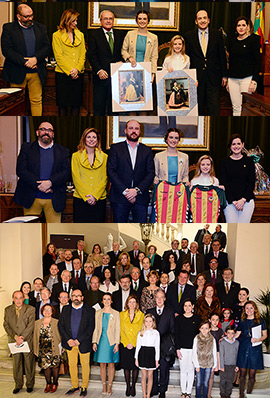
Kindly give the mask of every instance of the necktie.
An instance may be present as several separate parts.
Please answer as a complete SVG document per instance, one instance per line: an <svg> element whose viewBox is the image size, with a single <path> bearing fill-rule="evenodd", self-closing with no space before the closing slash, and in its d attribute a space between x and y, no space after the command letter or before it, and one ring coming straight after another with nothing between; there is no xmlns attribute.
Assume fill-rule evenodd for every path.
<svg viewBox="0 0 270 398"><path fill-rule="evenodd" d="M227 283L226 282L225 287L226 294L228 294L229 290L229 284Z"/></svg>
<svg viewBox="0 0 270 398"><path fill-rule="evenodd" d="M78 271L76 271L76 276L75 281L76 279L76 284L78 284Z"/></svg>
<svg viewBox="0 0 270 398"><path fill-rule="evenodd" d="M206 246L205 251L205 255L209 254L208 253L208 246Z"/></svg>
<svg viewBox="0 0 270 398"><path fill-rule="evenodd" d="M138 290L137 281L135 283L135 291L137 291Z"/></svg>
<svg viewBox="0 0 270 398"><path fill-rule="evenodd" d="M180 303L183 291L182 286L180 286L180 289L178 297L178 303Z"/></svg>
<svg viewBox="0 0 270 398"><path fill-rule="evenodd" d="M40 293L38 292L36 296L36 302L40 302Z"/></svg>
<svg viewBox="0 0 270 398"><path fill-rule="evenodd" d="M214 286L215 284L216 279L215 276L215 271L212 271L212 279Z"/></svg>
<svg viewBox="0 0 270 398"><path fill-rule="evenodd" d="M159 317L161 314L161 309L159 307L158 312Z"/></svg>
<svg viewBox="0 0 270 398"><path fill-rule="evenodd" d="M67 292L67 286L68 285L64 284L64 291Z"/></svg>
<svg viewBox="0 0 270 398"><path fill-rule="evenodd" d="M83 265L83 253L84 252L80 251L80 256L81 262Z"/></svg>
<svg viewBox="0 0 270 398"><path fill-rule="evenodd" d="M89 290L90 286L90 277L87 277L86 286L87 286L87 290Z"/></svg>
<svg viewBox="0 0 270 398"><path fill-rule="evenodd" d="M165 294L166 292L166 288L162 286L162 290L163 290Z"/></svg>
<svg viewBox="0 0 270 398"><path fill-rule="evenodd" d="M204 55L205 56L206 56L207 48L207 43L205 35L205 31L202 32L201 43L201 48Z"/></svg>
<svg viewBox="0 0 270 398"><path fill-rule="evenodd" d="M191 272L194 273L194 254L192 254L191 263Z"/></svg>
<svg viewBox="0 0 270 398"><path fill-rule="evenodd" d="M134 256L136 260L137 258L137 251L133 252L135 253Z"/></svg>
<svg viewBox="0 0 270 398"><path fill-rule="evenodd" d="M108 39L109 46L111 50L112 55L113 54L114 48L114 43L112 35L112 32L107 32L107 33L109 37L109 41Z"/></svg>
<svg viewBox="0 0 270 398"><path fill-rule="evenodd" d="M16 307L16 312L17 320L19 318L20 314L20 312L21 308Z"/></svg>

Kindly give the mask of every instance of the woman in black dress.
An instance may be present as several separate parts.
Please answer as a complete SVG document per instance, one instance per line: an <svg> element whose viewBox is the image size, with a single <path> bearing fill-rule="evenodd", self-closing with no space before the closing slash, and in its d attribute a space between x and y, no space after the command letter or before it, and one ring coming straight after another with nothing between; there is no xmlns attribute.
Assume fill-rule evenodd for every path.
<svg viewBox="0 0 270 398"><path fill-rule="evenodd" d="M49 275L50 272L49 271L51 265L55 263L56 259L56 248L53 243L48 243L46 247L46 252L43 256L43 277Z"/></svg>

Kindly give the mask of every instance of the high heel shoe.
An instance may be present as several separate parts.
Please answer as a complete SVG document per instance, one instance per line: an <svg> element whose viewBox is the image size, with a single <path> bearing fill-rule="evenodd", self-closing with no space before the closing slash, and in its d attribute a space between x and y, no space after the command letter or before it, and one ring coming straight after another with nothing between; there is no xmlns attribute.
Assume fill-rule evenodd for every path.
<svg viewBox="0 0 270 398"><path fill-rule="evenodd" d="M103 384L103 388L102 395L107 395L107 391L106 382L103 382L105 383L101 383Z"/></svg>
<svg viewBox="0 0 270 398"><path fill-rule="evenodd" d="M108 384L107 395L107 397L110 397L112 394L112 384Z"/></svg>
<svg viewBox="0 0 270 398"><path fill-rule="evenodd" d="M52 385L51 384L47 384L45 389L44 390L45 393L47 393L51 391Z"/></svg>

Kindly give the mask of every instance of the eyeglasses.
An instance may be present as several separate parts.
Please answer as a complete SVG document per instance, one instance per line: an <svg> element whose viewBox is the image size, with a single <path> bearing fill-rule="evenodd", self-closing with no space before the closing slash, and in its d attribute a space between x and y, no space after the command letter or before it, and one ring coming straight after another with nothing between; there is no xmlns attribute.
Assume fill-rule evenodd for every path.
<svg viewBox="0 0 270 398"><path fill-rule="evenodd" d="M33 13L29 15L26 15L18 14L25 19L30 19L34 17L34 14Z"/></svg>
<svg viewBox="0 0 270 398"><path fill-rule="evenodd" d="M71 298L72 297L82 297L82 295L78 295L72 294Z"/></svg>
<svg viewBox="0 0 270 398"><path fill-rule="evenodd" d="M39 128L39 131L43 132L47 132L52 133L54 132L54 130L50 128L46 129L48 128L41 127L43 128Z"/></svg>

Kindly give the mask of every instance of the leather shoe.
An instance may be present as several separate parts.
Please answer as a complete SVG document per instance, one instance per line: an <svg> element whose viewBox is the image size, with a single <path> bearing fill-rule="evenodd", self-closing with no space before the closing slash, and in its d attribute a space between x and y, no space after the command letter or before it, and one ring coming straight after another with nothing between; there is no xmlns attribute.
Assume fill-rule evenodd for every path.
<svg viewBox="0 0 270 398"><path fill-rule="evenodd" d="M22 388L14 388L13 393L13 394L17 394L21 389Z"/></svg>
<svg viewBox="0 0 270 398"><path fill-rule="evenodd" d="M128 397L130 396L131 391L130 390L130 386L127 386L125 395Z"/></svg>
<svg viewBox="0 0 270 398"><path fill-rule="evenodd" d="M29 393L33 392L33 388L29 388L29 386L26 390L28 394Z"/></svg>
<svg viewBox="0 0 270 398"><path fill-rule="evenodd" d="M133 397L137 396L136 395L136 392L135 385L131 387L130 391L130 395Z"/></svg>
<svg viewBox="0 0 270 398"><path fill-rule="evenodd" d="M53 384L51 388L50 394L51 393L53 393L57 390L58 386L58 385Z"/></svg>
<svg viewBox="0 0 270 398"><path fill-rule="evenodd" d="M45 390L44 388L44 393L47 393L51 391L52 384L51 386L51 384L47 384Z"/></svg>

